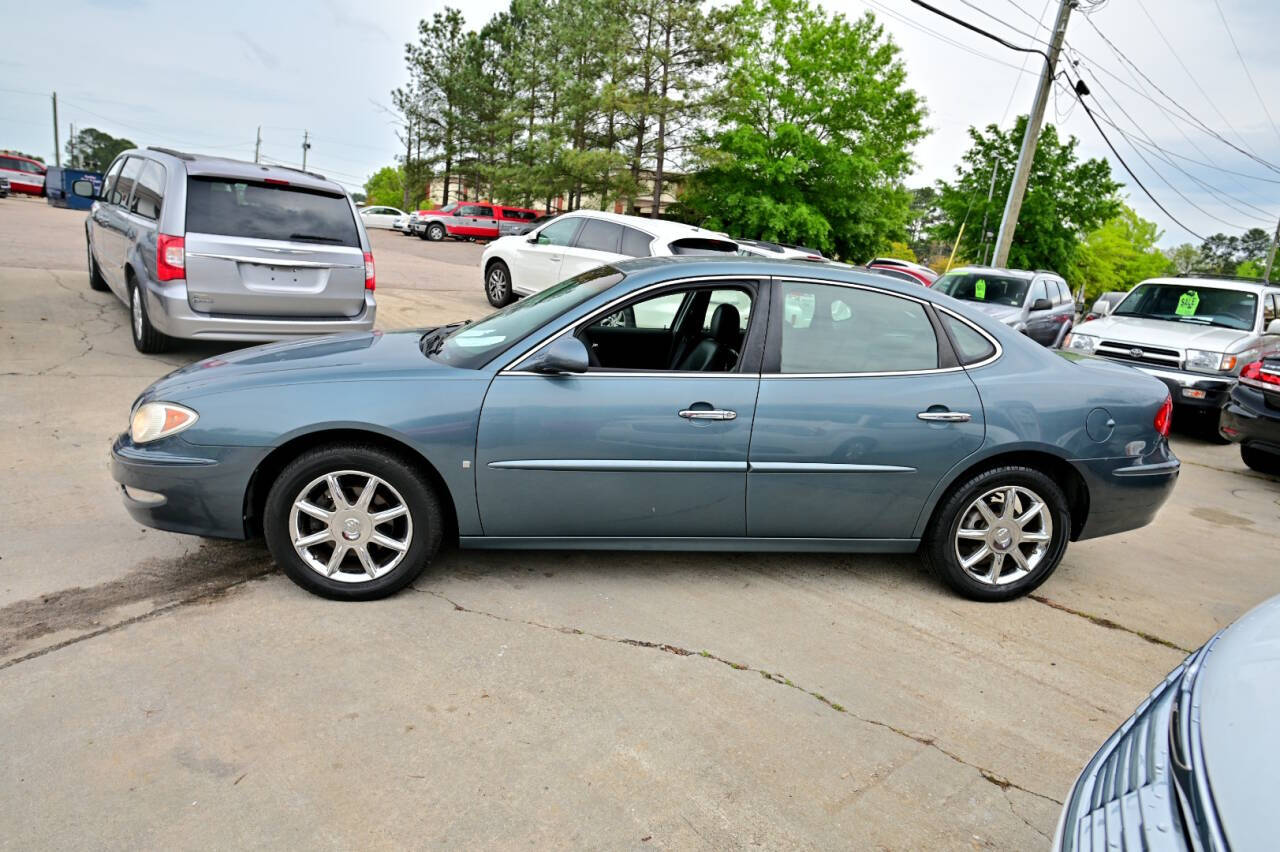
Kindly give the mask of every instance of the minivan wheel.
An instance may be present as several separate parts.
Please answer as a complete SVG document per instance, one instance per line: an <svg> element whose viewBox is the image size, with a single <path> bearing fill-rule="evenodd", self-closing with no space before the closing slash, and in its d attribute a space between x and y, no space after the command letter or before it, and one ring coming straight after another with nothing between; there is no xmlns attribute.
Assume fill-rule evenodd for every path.
<svg viewBox="0 0 1280 852"><path fill-rule="evenodd" d="M86 234L86 241L87 259L89 274L89 285L91 289L95 291L104 292L109 290L108 284L97 266L93 256L91 244Z"/></svg>
<svg viewBox="0 0 1280 852"><path fill-rule="evenodd" d="M952 490L935 516L920 550L926 566L962 596L981 601L1005 601L1025 595L1043 583L1058 566L1068 543L1071 522L1067 498L1055 482L1039 470L1021 466L1007 466L979 473Z"/></svg>
<svg viewBox="0 0 1280 852"><path fill-rule="evenodd" d="M136 281L130 279L129 287L130 327L134 346L140 352L147 354L155 354L167 351L171 344L171 339L155 329L150 320L142 293Z"/></svg>
<svg viewBox="0 0 1280 852"><path fill-rule="evenodd" d="M503 261L496 261L489 265L485 280L485 290L487 299L492 306L500 308L510 304L514 299L509 269Z"/></svg>
<svg viewBox="0 0 1280 852"><path fill-rule="evenodd" d="M445 238L446 230L443 225L437 223L433 223L425 229L425 238L431 241L441 241Z"/></svg>
<svg viewBox="0 0 1280 852"><path fill-rule="evenodd" d="M442 514L435 490L408 460L378 448L356 443L321 447L300 455L278 475L267 496L263 519L264 536L275 561L295 583L313 593L331 599L352 601L377 599L395 593L418 577L439 550L442 537Z"/></svg>

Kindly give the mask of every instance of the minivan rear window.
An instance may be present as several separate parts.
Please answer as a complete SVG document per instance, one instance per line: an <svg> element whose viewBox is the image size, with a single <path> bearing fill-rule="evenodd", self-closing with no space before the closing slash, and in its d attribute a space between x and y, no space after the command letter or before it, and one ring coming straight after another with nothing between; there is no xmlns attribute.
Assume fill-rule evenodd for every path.
<svg viewBox="0 0 1280 852"><path fill-rule="evenodd" d="M186 231L227 236L360 247L357 227L347 197L299 188L215 178L192 177L188 180Z"/></svg>

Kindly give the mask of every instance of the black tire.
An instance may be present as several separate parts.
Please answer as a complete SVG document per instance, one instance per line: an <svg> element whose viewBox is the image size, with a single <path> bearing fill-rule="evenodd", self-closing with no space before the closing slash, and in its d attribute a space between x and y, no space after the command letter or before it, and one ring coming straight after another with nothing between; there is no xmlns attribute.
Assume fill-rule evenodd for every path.
<svg viewBox="0 0 1280 852"><path fill-rule="evenodd" d="M972 600L992 602L1010 600L1025 595L1043 583L1055 570L1065 552L1070 535L1071 523L1069 504L1063 491L1050 477L1038 470L1023 466L1005 466L982 472L963 481L949 491L937 510L920 548L920 554L926 566L957 593ZM981 580L962 567L957 550L957 533L976 500L994 489L1015 486L1030 491L1044 503L1052 525L1045 551L1029 572L1017 579L999 584ZM1012 560L1004 560L1003 575L1009 575L1016 566ZM976 548L983 546L976 542L968 542Z"/></svg>
<svg viewBox="0 0 1280 852"><path fill-rule="evenodd" d="M171 347L172 339L155 329L150 320L145 301L135 280L131 276L128 281L130 320L129 325L133 342L137 351L147 354L156 354L168 351Z"/></svg>
<svg viewBox="0 0 1280 852"><path fill-rule="evenodd" d="M266 500L263 518L264 537L275 561L297 585L317 595L335 600L358 601L378 599L395 593L418 577L438 552L443 537L443 518L439 497L429 482L408 459L375 447L359 444L335 444L307 451L287 465L272 485ZM295 550L291 530L291 515L294 503L316 479L341 471L356 471L378 477L398 493L408 511L408 547L400 561L386 573L373 579L345 582L325 576L309 566ZM355 578L359 561L344 559L343 566L350 569L336 571Z"/></svg>
<svg viewBox="0 0 1280 852"><path fill-rule="evenodd" d="M89 285L92 290L100 292L105 292L109 290L109 286L97 266L93 256L91 244L86 234L87 259L89 274Z"/></svg>
<svg viewBox="0 0 1280 852"><path fill-rule="evenodd" d="M439 222L430 224L423 230L423 238L432 241L442 241L445 237L447 233L445 227Z"/></svg>
<svg viewBox="0 0 1280 852"><path fill-rule="evenodd" d="M1280 476L1280 454L1276 454L1245 445L1241 445L1240 450L1241 459L1246 466L1255 471L1266 474Z"/></svg>
<svg viewBox="0 0 1280 852"><path fill-rule="evenodd" d="M488 302L496 308L504 307L514 301L510 271L506 264L499 259L489 264L485 274L485 292Z"/></svg>

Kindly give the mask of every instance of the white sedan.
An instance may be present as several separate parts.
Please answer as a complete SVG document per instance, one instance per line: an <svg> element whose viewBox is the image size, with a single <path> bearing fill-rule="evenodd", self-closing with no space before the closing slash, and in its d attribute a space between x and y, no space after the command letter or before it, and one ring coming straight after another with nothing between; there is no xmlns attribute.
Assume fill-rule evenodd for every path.
<svg viewBox="0 0 1280 852"><path fill-rule="evenodd" d="M487 300L495 307L505 306L519 296L538 292L560 281L605 264L636 257L685 255L732 255L738 253L738 244L722 234L680 223L597 211L579 210L558 216L526 234L503 237L491 243L482 256L482 267Z"/></svg>
<svg viewBox="0 0 1280 852"><path fill-rule="evenodd" d="M366 228L393 229L397 218L407 216L404 212L396 208L387 206L371 206L360 209L359 214Z"/></svg>

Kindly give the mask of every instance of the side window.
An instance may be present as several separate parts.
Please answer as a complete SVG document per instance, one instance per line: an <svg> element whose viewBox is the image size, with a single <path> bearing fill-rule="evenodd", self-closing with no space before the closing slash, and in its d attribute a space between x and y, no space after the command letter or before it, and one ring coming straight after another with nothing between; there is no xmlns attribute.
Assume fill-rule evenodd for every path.
<svg viewBox="0 0 1280 852"><path fill-rule="evenodd" d="M20 170L19 167L19 161L9 157L0 157L0 169L16 171Z"/></svg>
<svg viewBox="0 0 1280 852"><path fill-rule="evenodd" d="M126 162L113 190L110 198L112 205L127 206L134 184L142 169L143 161L137 157L129 157Z"/></svg>
<svg viewBox="0 0 1280 852"><path fill-rule="evenodd" d="M893 372L933 369L938 367L937 340L924 307L918 302L870 290L832 285L792 282L781 284L783 311L781 343L781 372L790 374Z"/></svg>
<svg viewBox="0 0 1280 852"><path fill-rule="evenodd" d="M112 198L112 191L114 188L114 184L124 164L125 158L118 158L111 166L103 178L101 193L101 197L108 200Z"/></svg>
<svg viewBox="0 0 1280 852"><path fill-rule="evenodd" d="M477 215L478 207L471 205L464 205L456 209L453 215L458 216L472 216Z"/></svg>
<svg viewBox="0 0 1280 852"><path fill-rule="evenodd" d="M651 256L650 246L653 238L645 233L636 229L623 226L622 231L622 240L619 249L619 253L631 257L646 257Z"/></svg>
<svg viewBox="0 0 1280 852"><path fill-rule="evenodd" d="M617 253L622 227L617 224L597 219L588 218L575 241L575 247L611 253Z"/></svg>
<svg viewBox="0 0 1280 852"><path fill-rule="evenodd" d="M942 322L955 342L958 358L961 364L967 365L977 363L990 357L996 352L995 348L988 339L967 324L947 314L939 312Z"/></svg>
<svg viewBox="0 0 1280 852"><path fill-rule="evenodd" d="M703 331L709 333L711 329L711 322L717 308L723 304L731 305L737 310L739 317L739 328L744 331L747 327L751 309L751 298L748 293L741 290L729 289L721 289L712 292L704 319Z"/></svg>
<svg viewBox="0 0 1280 852"><path fill-rule="evenodd" d="M574 235L579 225L582 221L582 217L569 217L555 220L538 232L537 241L539 245L569 246Z"/></svg>
<svg viewBox="0 0 1280 852"><path fill-rule="evenodd" d="M1050 293L1050 299L1055 306L1059 306L1065 304L1069 301L1069 295L1064 282L1054 280L1047 282Z"/></svg>
<svg viewBox="0 0 1280 852"><path fill-rule="evenodd" d="M668 330L673 327L676 315L686 296L686 292L678 292L655 297L635 304L609 315L596 322L591 328L615 328L622 327L655 330Z"/></svg>
<svg viewBox="0 0 1280 852"><path fill-rule="evenodd" d="M161 164L149 160L137 179L130 211L148 219L158 220L163 199L165 171Z"/></svg>
<svg viewBox="0 0 1280 852"><path fill-rule="evenodd" d="M475 208L475 213L471 214L483 217L487 217L491 218L495 215L492 206L481 206Z"/></svg>
<svg viewBox="0 0 1280 852"><path fill-rule="evenodd" d="M1037 279L1034 283L1031 289L1028 305L1033 305L1038 299L1048 299L1048 292L1046 287L1046 283L1044 279Z"/></svg>

